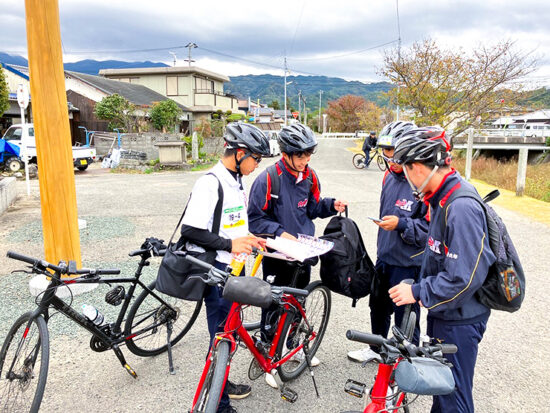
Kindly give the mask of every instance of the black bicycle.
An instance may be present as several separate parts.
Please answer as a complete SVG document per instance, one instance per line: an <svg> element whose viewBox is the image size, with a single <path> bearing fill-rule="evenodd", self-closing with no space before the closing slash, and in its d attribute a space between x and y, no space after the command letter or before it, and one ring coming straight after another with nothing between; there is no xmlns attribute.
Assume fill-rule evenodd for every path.
<svg viewBox="0 0 550 413"><path fill-rule="evenodd" d="M382 171L384 171L388 168L382 154L379 151L378 147L371 149L369 160L369 166L376 157L376 163L378 167ZM367 167L366 158L363 153L358 153L353 156L352 161L353 165L358 169L363 169Z"/></svg>
<svg viewBox="0 0 550 413"><path fill-rule="evenodd" d="M201 302L191 302L168 296L155 291L155 281L146 286L140 279L144 267L150 264L149 259L155 255L163 255L157 248L158 244L148 238L138 251L133 251L128 255L142 257L133 278L102 278L101 275L115 275L121 272L117 269L77 269L75 261L61 262L57 265L9 251L7 257L30 264L30 270L21 270L26 273L42 274L52 278L49 287L36 298L37 308L20 316L10 329L0 352L0 411L23 411L38 412L46 385L49 361L49 335L47 323L50 317L50 308L63 314L91 333L90 348L98 353L112 349L125 370L136 379L137 373L128 365L120 348L124 343L132 353L141 356L153 356L168 351L169 371L174 373L171 348L182 339L194 322L200 312ZM122 285L116 285L106 294L105 301L111 305L122 305L115 323L98 325L65 302L56 295L58 288L70 288L73 284L129 284L128 292ZM138 285L143 289L130 308L130 303ZM79 278L61 278L62 275L75 275Z"/></svg>

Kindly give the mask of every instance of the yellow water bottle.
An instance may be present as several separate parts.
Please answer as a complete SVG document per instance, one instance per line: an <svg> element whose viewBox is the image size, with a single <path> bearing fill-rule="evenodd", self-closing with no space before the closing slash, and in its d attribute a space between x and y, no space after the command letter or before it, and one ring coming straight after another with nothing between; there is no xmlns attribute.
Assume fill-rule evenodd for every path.
<svg viewBox="0 0 550 413"><path fill-rule="evenodd" d="M242 271L247 257L247 253L243 253L239 254L232 254L232 260L230 265L232 270L231 273L234 276L238 276L240 275Z"/></svg>

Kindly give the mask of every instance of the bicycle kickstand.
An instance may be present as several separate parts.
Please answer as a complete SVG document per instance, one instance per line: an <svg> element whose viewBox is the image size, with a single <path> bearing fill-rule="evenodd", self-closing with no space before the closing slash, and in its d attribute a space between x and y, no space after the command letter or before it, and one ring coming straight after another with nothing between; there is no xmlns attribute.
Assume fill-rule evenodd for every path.
<svg viewBox="0 0 550 413"><path fill-rule="evenodd" d="M112 349L119 360L121 364L125 369L133 378L137 379L137 373L129 366L124 357L122 352L118 346L119 345L113 345Z"/></svg>
<svg viewBox="0 0 550 413"><path fill-rule="evenodd" d="M175 375L175 370L173 364L172 348L171 343L172 326L172 322L168 320L167 325L167 348L169 367L169 372L171 375Z"/></svg>
<svg viewBox="0 0 550 413"><path fill-rule="evenodd" d="M309 340L307 340L304 344L303 349L306 361L307 366L310 373L317 397L320 398L320 396L316 382L313 369L311 365L311 363L309 355Z"/></svg>

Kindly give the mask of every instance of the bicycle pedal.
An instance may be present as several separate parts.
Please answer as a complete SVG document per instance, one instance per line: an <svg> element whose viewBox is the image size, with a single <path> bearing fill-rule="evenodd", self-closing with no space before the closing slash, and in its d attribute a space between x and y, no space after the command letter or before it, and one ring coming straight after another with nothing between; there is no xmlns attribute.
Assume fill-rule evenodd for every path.
<svg viewBox="0 0 550 413"><path fill-rule="evenodd" d="M134 378L137 379L138 375L137 374L128 364L124 364L124 366L123 366L128 373Z"/></svg>
<svg viewBox="0 0 550 413"><path fill-rule="evenodd" d="M345 384L345 386L344 391L349 394L353 396L358 398L362 398L365 393L366 388L366 384L358 382L354 380L350 379L349 378Z"/></svg>
<svg viewBox="0 0 550 413"><path fill-rule="evenodd" d="M298 393L295 391L287 387L283 387L281 391L281 398L286 401L292 403L296 402L296 401L298 397Z"/></svg>

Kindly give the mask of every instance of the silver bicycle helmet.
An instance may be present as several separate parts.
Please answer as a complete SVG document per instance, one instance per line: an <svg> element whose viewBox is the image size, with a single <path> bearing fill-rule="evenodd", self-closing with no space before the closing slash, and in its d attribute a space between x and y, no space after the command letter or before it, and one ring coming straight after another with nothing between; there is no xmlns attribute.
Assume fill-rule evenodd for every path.
<svg viewBox="0 0 550 413"><path fill-rule="evenodd" d="M408 131L417 127L413 122L405 121L397 121L388 124L383 128L379 135L378 140L378 146L382 148L391 149L395 148L397 141Z"/></svg>
<svg viewBox="0 0 550 413"><path fill-rule="evenodd" d="M282 153L292 154L302 152L313 152L317 145L317 141L315 135L312 130L308 127L299 123L291 125L282 128L278 136L278 142Z"/></svg>
<svg viewBox="0 0 550 413"><path fill-rule="evenodd" d="M259 128L251 124L240 122L235 122L227 125L224 137L226 144L226 148L235 149L245 149L255 154L259 154L263 156L270 156L270 150L268 138L265 135Z"/></svg>

